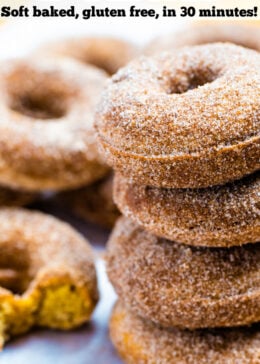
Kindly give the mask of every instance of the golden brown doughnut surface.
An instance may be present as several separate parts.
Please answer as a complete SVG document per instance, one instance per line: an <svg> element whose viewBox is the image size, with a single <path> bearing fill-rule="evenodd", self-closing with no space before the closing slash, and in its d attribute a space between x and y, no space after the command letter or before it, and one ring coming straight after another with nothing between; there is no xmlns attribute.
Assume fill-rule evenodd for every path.
<svg viewBox="0 0 260 364"><path fill-rule="evenodd" d="M91 66L84 66L74 60L64 59L37 59L1 62L0 80L1 104L0 137L0 183L16 188L32 190L42 190L46 189L55 190L71 188L91 183L105 175L108 169L105 165L97 149L93 124L93 112L107 78L104 72Z"/></svg>
<svg viewBox="0 0 260 364"><path fill-rule="evenodd" d="M153 54L165 51L169 51L186 46L200 45L202 44L218 42L229 42L248 48L260 51L260 28L256 26L237 24L207 24L201 25L191 26L175 33L159 37L153 41L147 46L146 53L149 54Z"/></svg>
<svg viewBox="0 0 260 364"><path fill-rule="evenodd" d="M114 308L110 323L110 336L115 347L125 363L130 364L225 364L259 364L260 360L260 330L259 325L248 327L228 329L202 330L191 331L174 328L170 329L164 329L140 318L125 308L125 307L120 301Z"/></svg>
<svg viewBox="0 0 260 364"><path fill-rule="evenodd" d="M115 73L120 68L126 65L131 60L137 56L138 52L137 47L126 41L114 38L106 37L82 37L66 40L62 40L46 46L39 50L37 54L41 55L48 54L65 56L74 58L86 64L91 64L106 71L110 75Z"/></svg>
<svg viewBox="0 0 260 364"><path fill-rule="evenodd" d="M114 225L116 221L120 214L113 200L112 192L113 188L113 176L111 175L107 177L86 187L79 189L62 193L58 197L58 201L60 202L72 211L76 215L85 220L96 224L106 228L111 229Z"/></svg>
<svg viewBox="0 0 260 364"><path fill-rule="evenodd" d="M260 244L249 244L239 247L221 249L191 247L154 236L126 218L120 218L109 240L107 258L107 269L108 275L119 297L128 307L141 316L167 327L196 328L240 326L260 321Z"/></svg>
<svg viewBox="0 0 260 364"><path fill-rule="evenodd" d="M45 214L18 209L4 208L0 210L1 235L0 240L0 334L2 342L13 336L26 332L34 325L66 330L76 327L89 320L98 299L98 295L93 253L88 243L75 231L67 224Z"/></svg>
<svg viewBox="0 0 260 364"><path fill-rule="evenodd" d="M96 117L96 123L99 134L99 140L107 160L114 168L125 176L133 178L137 183L159 187L180 188L195 188L227 183L260 169L259 125L260 115L260 56L254 51L233 45L219 43L192 47L150 58L142 57L119 71L112 79L103 95Z"/></svg>
<svg viewBox="0 0 260 364"><path fill-rule="evenodd" d="M156 235L181 243L198 246L219 247L226 247L255 242L260 242L260 173L256 172L248 177L223 186L216 186L204 189L161 189L153 187L139 185L120 175L115 175L114 190L114 199L123 214Z"/></svg>

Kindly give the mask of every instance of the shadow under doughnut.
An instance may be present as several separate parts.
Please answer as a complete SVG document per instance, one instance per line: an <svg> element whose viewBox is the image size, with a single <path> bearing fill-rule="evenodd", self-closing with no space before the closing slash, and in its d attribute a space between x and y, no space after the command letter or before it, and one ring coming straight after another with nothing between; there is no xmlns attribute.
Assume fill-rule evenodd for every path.
<svg viewBox="0 0 260 364"><path fill-rule="evenodd" d="M39 194L31 192L19 190L14 189L6 187L0 185L0 205L1 207L5 206L12 207L21 207L29 204L33 202L39 198Z"/></svg>

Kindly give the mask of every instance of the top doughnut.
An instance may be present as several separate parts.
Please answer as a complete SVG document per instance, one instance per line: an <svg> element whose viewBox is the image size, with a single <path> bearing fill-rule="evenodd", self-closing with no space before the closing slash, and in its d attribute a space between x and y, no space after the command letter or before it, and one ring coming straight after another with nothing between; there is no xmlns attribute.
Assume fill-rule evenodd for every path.
<svg viewBox="0 0 260 364"><path fill-rule="evenodd" d="M113 77L104 93L96 115L96 124L99 134L99 140L108 161L115 169L139 183L157 187L184 188L196 188L227 183L260 169L260 57L257 52L229 44L217 43L186 48L172 53L164 53L152 58L142 57L121 70Z"/></svg>
<svg viewBox="0 0 260 364"><path fill-rule="evenodd" d="M260 52L260 28L256 26L228 24L207 24L205 25L198 25L189 27L178 32L167 35L168 36L159 37L154 40L147 46L146 51L149 55L168 50L172 50L178 48L186 46L198 45L217 42L228 42L256 50Z"/></svg>

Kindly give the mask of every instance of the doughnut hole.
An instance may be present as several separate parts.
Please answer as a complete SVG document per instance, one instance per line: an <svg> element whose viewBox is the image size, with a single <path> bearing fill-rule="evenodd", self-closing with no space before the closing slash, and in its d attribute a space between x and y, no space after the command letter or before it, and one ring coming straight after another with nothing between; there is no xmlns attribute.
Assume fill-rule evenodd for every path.
<svg viewBox="0 0 260 364"><path fill-rule="evenodd" d="M68 110L72 98L75 94L73 87L63 80L63 79L53 72L40 72L25 66L17 68L8 74L6 81L6 86L8 103L8 107L12 110L18 113L33 119L39 119L48 120L59 119L65 116Z"/></svg>
<svg viewBox="0 0 260 364"><path fill-rule="evenodd" d="M30 259L26 250L14 247L10 248L7 242L6 249L1 248L0 263L0 287L4 288L17 295L22 295L27 289L32 279L30 272Z"/></svg>
<svg viewBox="0 0 260 364"><path fill-rule="evenodd" d="M201 67L191 67L188 69L183 69L185 70L178 69L173 72L168 76L168 80L166 82L166 94L182 94L187 92L198 88L214 81L219 77L220 77L220 73L216 70L211 69L207 67Z"/></svg>

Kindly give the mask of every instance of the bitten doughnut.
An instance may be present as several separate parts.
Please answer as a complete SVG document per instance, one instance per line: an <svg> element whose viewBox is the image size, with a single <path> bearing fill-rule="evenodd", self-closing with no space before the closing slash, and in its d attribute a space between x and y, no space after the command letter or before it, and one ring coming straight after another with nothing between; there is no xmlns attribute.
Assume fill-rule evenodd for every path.
<svg viewBox="0 0 260 364"><path fill-rule="evenodd" d="M248 48L260 51L260 29L258 26L227 24L206 24L204 25L198 25L189 27L175 33L160 37L151 42L147 47L146 54L153 54L165 51L169 51L186 46L200 45L202 44L218 42L229 42Z"/></svg>
<svg viewBox="0 0 260 364"><path fill-rule="evenodd" d="M76 327L89 320L98 299L97 285L93 254L89 245L81 236L68 225L50 216L40 213L17 209L0 209L1 232L0 241L0 335L2 343L9 338L27 331L33 326L38 326L66 330Z"/></svg>
<svg viewBox="0 0 260 364"><path fill-rule="evenodd" d="M225 327L245 325L260 321L260 244L248 244L241 247L211 249L207 248L190 247L157 237L147 232L137 225L126 218L120 218L109 240L107 258L107 269L108 275L119 297L128 307L141 316L165 327L176 327L193 329L209 327Z"/></svg>
<svg viewBox="0 0 260 364"><path fill-rule="evenodd" d="M223 186L216 186L204 189L162 189L139 185L119 175L114 176L114 200L123 214L156 235L181 243L198 246L219 247L225 247L260 242L260 172L251 175L243 179Z"/></svg>
<svg viewBox="0 0 260 364"><path fill-rule="evenodd" d="M129 62L129 61L137 56L138 52L137 48L133 45L123 40L107 37L83 37L79 38L75 38L67 40L61 40L45 46L37 51L38 55L45 54L59 55L74 58L86 64L91 64L106 71L110 75L114 74L117 70Z"/></svg>
<svg viewBox="0 0 260 364"><path fill-rule="evenodd" d="M108 162L118 171L126 177L134 179L137 183L156 187L179 188L196 188L222 184L238 179L259 169L260 165L260 140L259 136L260 104L260 56L254 51L227 44L211 44L187 48L171 53L167 53L151 58L142 57L122 69L113 77L104 93L96 115L96 124L99 135L99 141Z"/></svg>
<svg viewBox="0 0 260 364"><path fill-rule="evenodd" d="M93 112L107 78L104 72L91 66L83 66L78 62L67 59L42 59L25 60L2 62L0 73L1 110L0 131L0 183L11 187L32 190L56 190L76 187L91 183L103 177L108 171L97 149L93 124Z"/></svg>
<svg viewBox="0 0 260 364"><path fill-rule="evenodd" d="M226 363L231 364L259 364L260 360L260 331L259 324L249 327L227 329L201 330L191 331L174 328L166 330L156 325L137 316L133 313L125 308L123 304L119 302L114 308L110 323L110 335L113 343L119 354L126 364L215 364L222 364Z"/></svg>
<svg viewBox="0 0 260 364"><path fill-rule="evenodd" d="M96 224L106 228L111 229L114 225L116 221L120 214L113 200L112 194L113 184L113 176L111 175L89 186L79 189L62 193L58 197L58 202L70 209L73 213L82 219Z"/></svg>

